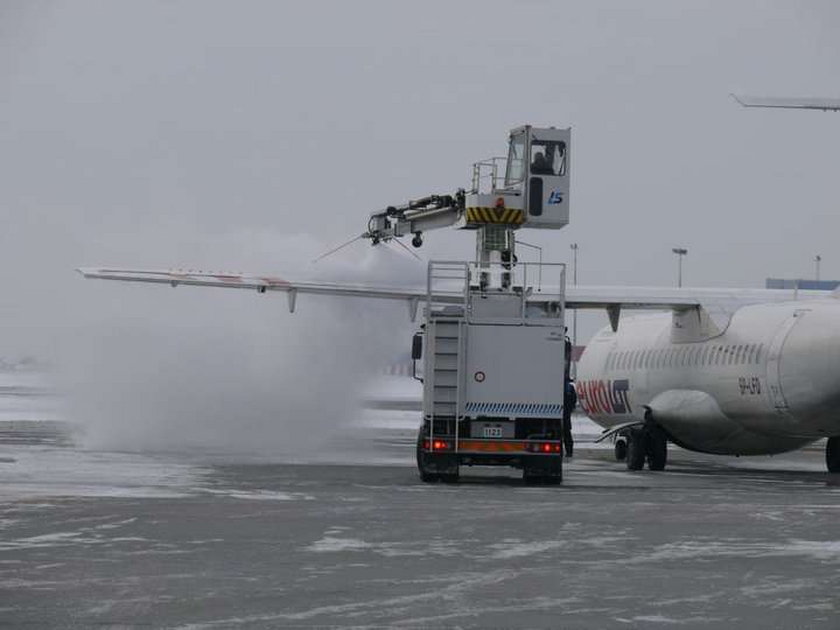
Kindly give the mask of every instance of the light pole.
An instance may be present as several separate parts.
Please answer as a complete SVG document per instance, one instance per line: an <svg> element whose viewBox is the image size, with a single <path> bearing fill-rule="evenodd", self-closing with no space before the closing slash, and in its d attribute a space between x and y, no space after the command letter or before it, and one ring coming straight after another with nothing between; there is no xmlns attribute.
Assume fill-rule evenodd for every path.
<svg viewBox="0 0 840 630"><path fill-rule="evenodd" d="M573 253L573 286L577 286L577 267L578 243L571 243L570 247ZM573 352L576 345L577 319L577 309L573 309L572 332L572 338ZM576 363L572 363L573 371L573 375L576 379Z"/></svg>
<svg viewBox="0 0 840 630"><path fill-rule="evenodd" d="M678 287L682 287L682 261L683 257L687 254L688 250L685 248L672 248L672 252L678 256Z"/></svg>
<svg viewBox="0 0 840 630"><path fill-rule="evenodd" d="M815 257L815 262L816 274L815 272L816 277L816 281L820 281L820 271L821 255L817 254Z"/></svg>

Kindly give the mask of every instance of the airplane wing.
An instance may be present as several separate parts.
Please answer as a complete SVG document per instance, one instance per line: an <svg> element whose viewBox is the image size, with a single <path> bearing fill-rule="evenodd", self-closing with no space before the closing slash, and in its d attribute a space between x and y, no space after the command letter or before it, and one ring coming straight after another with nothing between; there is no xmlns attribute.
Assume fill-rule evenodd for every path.
<svg viewBox="0 0 840 630"><path fill-rule="evenodd" d="M740 96L733 94L733 98L744 107L784 108L797 109L810 109L828 111L840 111L840 99L818 98L786 97L768 97Z"/></svg>
<svg viewBox="0 0 840 630"><path fill-rule="evenodd" d="M301 281L290 281L274 275L259 275L234 272L212 272L197 270L174 269L166 270L152 270L113 268L79 268L78 270L85 278L147 283L165 284L175 287L181 285L255 290L259 293L270 291L286 292L290 312L294 312L297 294L333 295L338 296L405 300L409 302L410 316L414 319L419 300L426 296L425 288L380 287L339 283ZM452 291L451 304L463 300L461 292ZM449 302L448 295L443 295L440 301Z"/></svg>
<svg viewBox="0 0 840 630"><path fill-rule="evenodd" d="M692 314L705 313L729 315L743 305L830 296L824 291L765 289L639 287L628 286L622 287L573 285L566 288L566 309L605 309L613 329L617 330L621 310L672 310L676 317L690 318ZM425 287L399 287L307 281L292 281L273 275L265 275L180 269L156 270L113 268L79 268L79 272L86 278L160 284L256 290L259 294L269 291L285 292L288 297L289 311L294 312L297 294L330 295L334 296L405 300L408 304L410 317L415 320L418 303L427 296ZM463 287L454 287L449 291L435 290L435 302L443 304L463 304ZM546 287L546 293L533 292L527 297L530 303L556 301L557 291Z"/></svg>

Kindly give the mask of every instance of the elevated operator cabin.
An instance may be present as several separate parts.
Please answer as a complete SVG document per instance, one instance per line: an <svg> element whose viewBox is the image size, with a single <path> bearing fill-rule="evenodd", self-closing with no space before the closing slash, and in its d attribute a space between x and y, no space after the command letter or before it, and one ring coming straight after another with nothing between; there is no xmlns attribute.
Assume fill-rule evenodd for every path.
<svg viewBox="0 0 840 630"><path fill-rule="evenodd" d="M512 130L510 134L509 149L504 184L503 192L517 191L522 196L525 218L522 227L560 229L569 223L569 169L570 129L542 128L524 126Z"/></svg>
<svg viewBox="0 0 840 630"><path fill-rule="evenodd" d="M522 227L549 229L560 229L569 223L570 129L538 128L527 125L513 129L510 133L508 153L504 169L504 177L497 177L497 163L503 161L498 158L476 163L473 168L473 188L466 196L463 227L474 229L490 224L503 225L513 229ZM487 179L481 175L485 169L490 169L490 189L481 190L481 183Z"/></svg>

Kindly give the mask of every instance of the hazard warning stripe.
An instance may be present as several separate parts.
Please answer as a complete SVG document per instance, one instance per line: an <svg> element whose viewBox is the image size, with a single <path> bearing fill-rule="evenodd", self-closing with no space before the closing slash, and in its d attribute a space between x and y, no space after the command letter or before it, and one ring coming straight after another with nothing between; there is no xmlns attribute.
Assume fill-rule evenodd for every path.
<svg viewBox="0 0 840 630"><path fill-rule="evenodd" d="M509 208L479 207L470 207L466 209L466 217L468 222L479 223L522 224L525 219L524 213L521 209Z"/></svg>
<svg viewBox="0 0 840 630"><path fill-rule="evenodd" d="M487 414L503 414L536 416L547 415L549 416L562 414L562 404L558 403L549 404L531 403L505 403L483 402L466 402L465 409L466 413Z"/></svg>

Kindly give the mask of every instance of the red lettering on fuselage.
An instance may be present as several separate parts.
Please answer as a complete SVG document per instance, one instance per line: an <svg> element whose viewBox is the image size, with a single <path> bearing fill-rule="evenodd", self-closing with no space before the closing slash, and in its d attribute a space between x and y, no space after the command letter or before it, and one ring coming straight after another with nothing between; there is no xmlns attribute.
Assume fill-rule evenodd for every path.
<svg viewBox="0 0 840 630"><path fill-rule="evenodd" d="M579 403L583 411L590 415L619 415L632 413L629 397L629 379L617 379L615 380L600 380L578 381L576 387Z"/></svg>

